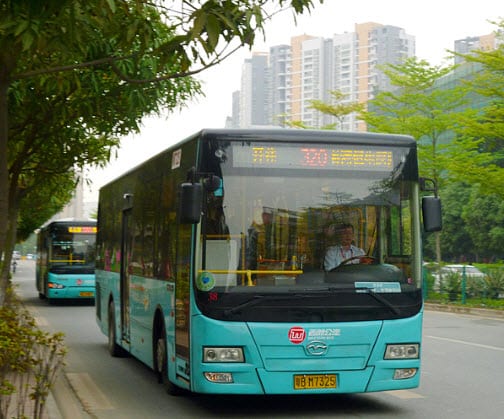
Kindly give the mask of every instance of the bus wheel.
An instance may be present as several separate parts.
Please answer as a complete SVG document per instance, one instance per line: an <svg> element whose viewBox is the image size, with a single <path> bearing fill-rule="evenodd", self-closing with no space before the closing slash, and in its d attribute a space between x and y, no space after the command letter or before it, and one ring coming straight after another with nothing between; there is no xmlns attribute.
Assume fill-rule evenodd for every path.
<svg viewBox="0 0 504 419"><path fill-rule="evenodd" d="M114 302L110 302L108 309L108 350L111 356L116 357L121 357L125 355L125 350L116 343L116 337L115 314L115 309Z"/></svg>
<svg viewBox="0 0 504 419"><path fill-rule="evenodd" d="M171 382L168 377L168 362L167 358L166 335L166 331L164 326L161 326L159 331L158 329L153 339L154 347L154 367L159 383L163 385L166 391L171 395L176 396L181 394L182 389Z"/></svg>

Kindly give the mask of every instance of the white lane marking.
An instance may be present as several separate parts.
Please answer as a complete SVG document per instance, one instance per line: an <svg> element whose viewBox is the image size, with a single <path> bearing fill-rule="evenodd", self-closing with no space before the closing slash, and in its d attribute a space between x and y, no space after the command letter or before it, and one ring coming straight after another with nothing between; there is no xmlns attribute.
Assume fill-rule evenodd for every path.
<svg viewBox="0 0 504 419"><path fill-rule="evenodd" d="M504 352L504 348L502 347L498 347L490 345L486 345L477 343L454 339L435 336L429 335L426 336L426 337L437 340L445 341L449 342L462 344L491 350L500 351Z"/></svg>
<svg viewBox="0 0 504 419"><path fill-rule="evenodd" d="M425 397L415 392L408 390L396 390L392 391L386 391L386 393L391 395L400 399L416 399L425 398Z"/></svg>
<svg viewBox="0 0 504 419"><path fill-rule="evenodd" d="M66 376L70 384L81 403L87 411L102 410L109 410L114 408L107 398L95 383L94 383L89 374L85 373L66 373Z"/></svg>

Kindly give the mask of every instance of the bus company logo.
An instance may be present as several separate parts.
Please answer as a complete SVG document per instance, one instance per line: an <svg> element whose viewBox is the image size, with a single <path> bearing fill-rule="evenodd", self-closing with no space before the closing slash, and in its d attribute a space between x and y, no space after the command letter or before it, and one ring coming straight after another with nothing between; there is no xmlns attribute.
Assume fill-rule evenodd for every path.
<svg viewBox="0 0 504 419"><path fill-rule="evenodd" d="M78 284L76 285L80 285L79 286L83 284L83 280L79 278L80 279L77 279L76 283Z"/></svg>
<svg viewBox="0 0 504 419"><path fill-rule="evenodd" d="M291 328L288 333L288 337L291 342L295 344L299 344L303 342L306 336L306 331L301 327L297 326Z"/></svg>

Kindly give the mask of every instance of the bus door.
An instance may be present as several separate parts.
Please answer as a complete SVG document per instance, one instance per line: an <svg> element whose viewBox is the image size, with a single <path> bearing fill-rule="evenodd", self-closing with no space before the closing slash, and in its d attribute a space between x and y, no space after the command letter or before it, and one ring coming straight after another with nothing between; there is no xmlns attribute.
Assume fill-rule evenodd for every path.
<svg viewBox="0 0 504 419"><path fill-rule="evenodd" d="M186 366L186 370L189 371L190 353L190 341L189 337L190 323L190 267L192 235L191 234L192 226L188 225L180 225L177 234L177 267L175 297L175 312L176 310L175 320L176 324L175 331L176 355L179 360L185 360Z"/></svg>
<svg viewBox="0 0 504 419"><path fill-rule="evenodd" d="M121 329L121 340L130 343L130 267L132 243L132 211L131 207L123 210L122 219L121 255L120 278L121 283L120 291Z"/></svg>

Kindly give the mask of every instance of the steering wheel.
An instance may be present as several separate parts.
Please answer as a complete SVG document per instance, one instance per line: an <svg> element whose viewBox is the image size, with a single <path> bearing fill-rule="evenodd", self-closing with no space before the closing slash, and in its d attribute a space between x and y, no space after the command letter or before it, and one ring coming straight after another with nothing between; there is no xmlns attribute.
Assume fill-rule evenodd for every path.
<svg viewBox="0 0 504 419"><path fill-rule="evenodd" d="M352 264L354 260L359 260L359 264L369 265L376 264L378 263L377 258L367 255L357 255L359 256L354 256L344 260L337 266L336 267L331 269L329 272L332 272L339 268L339 267L347 265Z"/></svg>

